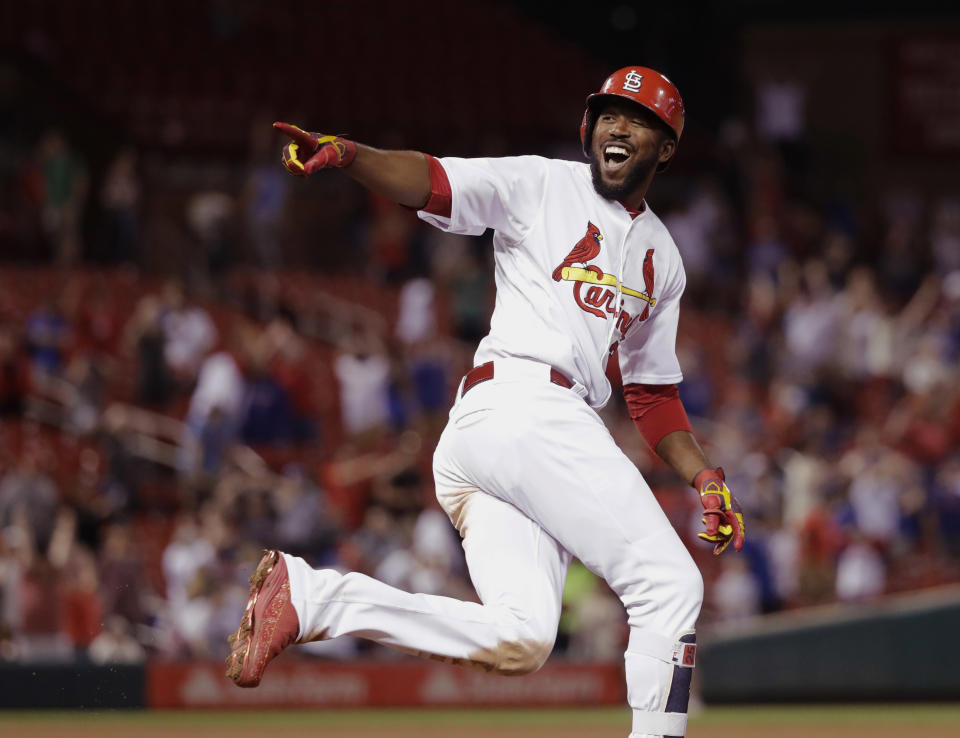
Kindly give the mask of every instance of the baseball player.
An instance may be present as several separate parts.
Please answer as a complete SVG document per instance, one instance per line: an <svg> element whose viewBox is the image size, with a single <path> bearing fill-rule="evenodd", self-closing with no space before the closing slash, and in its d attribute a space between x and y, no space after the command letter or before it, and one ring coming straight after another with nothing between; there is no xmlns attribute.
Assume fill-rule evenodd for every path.
<svg viewBox="0 0 960 738"><path fill-rule="evenodd" d="M549 656L555 640L566 571L572 555L605 579L627 609L630 632L625 658L628 700L633 712L632 736L683 736L695 650L695 625L704 595L701 575L634 464L619 449L596 412L612 394L604 369L610 357L618 354L630 414L648 445L700 493L706 528L699 536L721 553L730 543L739 551L745 542L741 509L725 484L723 470L710 465L692 433L675 385L683 378L674 348L685 276L677 246L644 199L651 182L674 157L684 124L684 105L677 89L664 75L642 66L617 70L587 102L579 133L588 164L528 156L487 159L435 158L418 152L377 150L342 137L309 133L283 122L274 125L290 137L282 158L291 174L303 176L337 167L374 192L413 209L427 222L448 232L477 235L492 227L497 297L489 334L479 343L472 370L463 378L433 458L437 498L461 536L471 577L482 604L401 591L361 574L312 569L304 560L274 551L266 552L251 579L251 596L233 644L226 674L241 687L257 686L269 661L288 645L352 634L427 658L513 675L535 672Z"/></svg>

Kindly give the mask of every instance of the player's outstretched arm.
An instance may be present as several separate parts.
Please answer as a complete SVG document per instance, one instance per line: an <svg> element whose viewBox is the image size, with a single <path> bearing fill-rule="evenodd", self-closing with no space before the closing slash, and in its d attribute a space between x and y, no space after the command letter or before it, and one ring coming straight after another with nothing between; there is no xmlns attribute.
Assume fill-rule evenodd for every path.
<svg viewBox="0 0 960 738"><path fill-rule="evenodd" d="M405 150L382 150L363 145L358 145L358 154L354 162L345 172L361 184L383 197L408 207L420 209L425 206L431 196L431 187L429 165L425 156L420 152Z"/></svg>
<svg viewBox="0 0 960 738"><path fill-rule="evenodd" d="M421 152L381 150L360 144L344 137L307 132L294 125L276 121L274 127L290 137L292 141L283 148L283 164L291 174L303 177L325 168L343 168L347 174L378 195L408 207L421 208L427 203L431 195L429 165L426 158Z"/></svg>

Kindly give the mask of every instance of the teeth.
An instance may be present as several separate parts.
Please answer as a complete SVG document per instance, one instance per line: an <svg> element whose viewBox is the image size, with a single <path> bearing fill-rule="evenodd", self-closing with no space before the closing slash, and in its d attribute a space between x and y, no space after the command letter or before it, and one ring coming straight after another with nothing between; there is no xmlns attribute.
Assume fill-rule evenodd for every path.
<svg viewBox="0 0 960 738"><path fill-rule="evenodd" d="M617 154L625 156L628 156L629 154L628 150L621 146L617 145L608 145L605 150L605 154L609 155L613 154Z"/></svg>

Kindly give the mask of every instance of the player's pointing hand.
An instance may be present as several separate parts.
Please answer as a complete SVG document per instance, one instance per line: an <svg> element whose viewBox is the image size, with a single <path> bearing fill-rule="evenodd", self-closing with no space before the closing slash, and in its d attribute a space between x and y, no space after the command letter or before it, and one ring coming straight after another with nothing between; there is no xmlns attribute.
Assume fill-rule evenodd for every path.
<svg viewBox="0 0 960 738"><path fill-rule="evenodd" d="M736 551L741 551L745 541L745 530L741 506L726 485L723 471L720 467L716 469L704 469L694 479L693 486L699 491L702 504L705 509L703 521L706 527L705 532L697 533L700 539L714 544L714 555L720 555L732 541Z"/></svg>
<svg viewBox="0 0 960 738"><path fill-rule="evenodd" d="M323 168L345 167L352 163L357 151L356 143L343 137L307 132L294 125L282 122L274 122L274 127L292 139L283 149L282 160L285 167L293 175L303 177Z"/></svg>

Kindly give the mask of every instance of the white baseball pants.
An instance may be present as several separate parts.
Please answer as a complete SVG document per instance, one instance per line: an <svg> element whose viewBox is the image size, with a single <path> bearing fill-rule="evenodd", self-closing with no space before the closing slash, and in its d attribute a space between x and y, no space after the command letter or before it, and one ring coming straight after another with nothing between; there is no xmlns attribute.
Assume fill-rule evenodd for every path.
<svg viewBox="0 0 960 738"><path fill-rule="evenodd" d="M604 578L626 607L631 636L625 657L628 701L634 713L632 738L685 735L689 670L681 667L684 640L689 644L703 599L702 577L634 464L620 451L598 415L582 399L579 385L570 390L549 382L549 366L523 360L497 360L493 379L476 385L456 401L433 458L438 499L461 535L471 577L482 604L429 595L407 593L360 574L311 569L302 559L287 556L292 600L301 624L301 642L347 635L363 637L417 655L509 674L525 674L540 668L550 653L556 636L565 577L571 554Z"/></svg>

